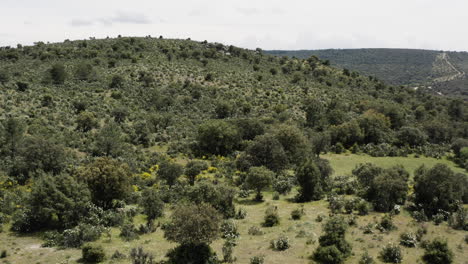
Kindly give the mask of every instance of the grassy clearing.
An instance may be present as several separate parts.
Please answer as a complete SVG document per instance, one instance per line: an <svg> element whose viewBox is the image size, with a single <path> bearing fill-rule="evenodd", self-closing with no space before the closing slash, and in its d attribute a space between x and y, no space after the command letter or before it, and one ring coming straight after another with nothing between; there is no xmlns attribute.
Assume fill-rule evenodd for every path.
<svg viewBox="0 0 468 264"><path fill-rule="evenodd" d="M238 224L240 235L238 246L234 250L234 255L237 259L236 263L249 263L250 257L258 255L264 255L266 264L292 264L313 263L309 258L318 245L318 238L321 234L322 223L316 221L318 215L329 217L328 203L323 200L304 204L305 215L300 221L295 221L290 218L291 211L300 206L290 200L295 193L277 200L272 200L272 193L264 193L265 201L261 203L253 203L251 198L237 200L237 207L243 207L247 212L246 219L234 221ZM414 221L405 210L393 220L398 229L389 233L383 233L373 228L373 234L363 234L363 227L370 223L378 223L383 214L377 213L372 213L366 216L357 216L357 225L349 228L346 237L353 247L353 255L345 263L358 263L360 257L367 250L372 257L377 258L382 247L390 242L398 243L400 234L406 231L416 232L421 224ZM42 241L36 236L17 236L5 230L0 236L0 250L4 249L8 251L9 257L0 260L0 263L44 263L77 263L81 256L81 251L77 249L60 250L48 248L41 248ZM110 256L117 250L127 255L132 248L139 246L152 253L157 260L163 260L166 252L177 245L165 240L161 228L152 234L144 235L137 240L126 242L119 238L119 229L113 228L110 233L111 237L103 235L101 239L95 243L104 246L108 259L105 263L129 263L130 259L116 260L111 260ZM432 166L439 162L446 163L456 171L460 171L451 161L428 158L416 158L412 157L404 158L377 158L361 155L344 155L328 154L323 157L329 159L335 170L335 175L348 174L358 163L371 162L383 167L387 167L397 164L401 164L408 170L412 172L422 164ZM432 239L436 237L443 237L448 239L448 243L455 255L454 263L468 264L468 245L463 241L467 232L454 230L448 227L446 223L436 226L432 223L425 223L429 233L423 239ZM263 221L264 213L268 206L277 206L281 221L281 225L270 228L260 227ZM291 248L282 252L270 250L270 240L278 238L281 233L289 237L291 244ZM408 264L421 263L422 248L402 248L404 254L403 262ZM264 233L260 236L253 236L248 234L248 229L252 226L259 226ZM221 258L223 240L219 239L211 245ZM146 222L144 216L140 215L134 218L135 225ZM164 222L164 217L156 220ZM167 217L171 212L166 212ZM8 226L3 229L7 230Z"/></svg>
<svg viewBox="0 0 468 264"><path fill-rule="evenodd" d="M447 165L456 172L465 173L467 172L445 157L441 159L426 157L416 157L413 155L406 157L374 157L367 155L360 155L345 153L347 154L333 154L329 153L321 156L321 157L330 161L332 167L334 168L334 176L350 174L353 169L359 164L364 163L373 163L377 166L387 168L396 165L402 165L412 176L416 169L422 165L426 165L427 167L431 167L438 163L442 163Z"/></svg>

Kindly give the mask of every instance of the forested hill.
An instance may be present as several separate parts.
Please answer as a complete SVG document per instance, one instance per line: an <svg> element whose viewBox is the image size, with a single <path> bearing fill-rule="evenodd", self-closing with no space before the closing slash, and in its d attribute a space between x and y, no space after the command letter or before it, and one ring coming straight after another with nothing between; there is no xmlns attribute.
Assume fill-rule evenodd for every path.
<svg viewBox="0 0 468 264"><path fill-rule="evenodd" d="M329 60L331 64L338 67L360 72L361 74L374 76L392 85L429 86L433 89L443 94L466 97L468 94L468 79L465 73L468 71L468 52L449 52L430 50L402 49L328 49L324 50L309 50L287 51L275 50L266 52L278 56L287 56L301 58L307 58L313 55L325 60Z"/></svg>
<svg viewBox="0 0 468 264"><path fill-rule="evenodd" d="M149 155L142 151L156 145L168 146L170 153L231 155L235 151L243 151L254 137L282 124L299 128L302 134L325 133L331 136L329 145L342 144L347 147L357 144L421 145L429 142L437 144L448 143L456 137L466 137L466 104L460 101L433 96L421 90L389 86L376 79L328 66L324 61L314 58L303 59L281 58L265 54L260 50L248 50L222 44L146 37L142 38L121 37L113 39L70 41L52 44L37 43L33 46L11 48L3 47L0 51L0 73L1 105L0 114L3 126L3 146L13 144L2 152L5 158L25 155L24 159L34 159L28 162L21 160L5 161L2 167L6 174L14 174L23 181L29 178L33 170L41 170L57 172L65 168L64 164L45 165L45 161L35 161L41 154L31 155L31 149L40 152L45 147L29 147L25 153L21 153L22 144L43 144L73 151L76 163L84 157L103 156L120 157L137 171ZM215 122L215 127L227 127L221 134L231 130L233 142L202 142L206 126L211 129L208 122ZM403 127L411 127L409 133L417 133L415 142L405 142L404 138L398 139L397 133ZM23 141L18 138L32 138Z"/></svg>

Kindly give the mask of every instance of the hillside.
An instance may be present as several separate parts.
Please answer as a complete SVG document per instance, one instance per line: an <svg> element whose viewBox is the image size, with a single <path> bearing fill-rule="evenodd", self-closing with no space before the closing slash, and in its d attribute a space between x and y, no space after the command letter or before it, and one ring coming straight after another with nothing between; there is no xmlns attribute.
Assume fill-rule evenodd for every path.
<svg viewBox="0 0 468 264"><path fill-rule="evenodd" d="M120 37L83 40L0 48L0 263L144 263L149 264L310 263L312 259L324 264L331 255L334 263L356 263L363 259L380 259L397 252L405 263L418 263L427 252L423 245L437 245L439 236L444 238L456 264L467 259L468 193L468 103L463 100L433 95L425 90L389 85L375 78L331 66L326 61L314 57L305 59L276 57L259 50L249 50L217 43L147 37Z"/></svg>
<svg viewBox="0 0 468 264"><path fill-rule="evenodd" d="M427 86L443 94L455 96L461 96L466 97L468 93L468 79L465 73L467 69L468 57L468 52L449 52L429 50L399 49L331 49L327 50L267 51L267 53L279 56L288 56L300 58L307 58L313 55L325 60L329 60L331 64L338 67L360 72L361 74L374 76L392 85Z"/></svg>

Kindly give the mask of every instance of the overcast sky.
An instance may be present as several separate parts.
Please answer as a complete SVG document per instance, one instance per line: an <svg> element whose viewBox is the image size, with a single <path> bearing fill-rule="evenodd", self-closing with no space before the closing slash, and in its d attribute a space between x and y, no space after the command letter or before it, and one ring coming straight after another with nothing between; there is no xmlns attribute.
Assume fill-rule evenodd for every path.
<svg viewBox="0 0 468 264"><path fill-rule="evenodd" d="M118 35L131 36L162 35L169 38L189 38L235 45L248 48L279 49L368 48L415 48L445 50L468 50L468 0L256 0L104 0L0 0L0 46L23 44L31 44L36 41L55 42L71 39L114 37Z"/></svg>

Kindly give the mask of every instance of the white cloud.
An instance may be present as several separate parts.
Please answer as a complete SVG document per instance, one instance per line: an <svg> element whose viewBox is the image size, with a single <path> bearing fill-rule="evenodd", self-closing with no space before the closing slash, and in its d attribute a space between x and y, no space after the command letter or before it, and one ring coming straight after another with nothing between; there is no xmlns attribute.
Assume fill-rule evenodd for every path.
<svg viewBox="0 0 468 264"><path fill-rule="evenodd" d="M0 31L3 35L8 34L8 38L0 38L0 46L11 45L18 43L30 44L36 41L61 41L66 38L73 39L86 38L92 36L100 37L122 35L142 36L149 35L162 35L175 38L188 38L220 42L251 48L278 49L349 48L383 47L388 48L417 48L455 50L466 50L468 46L468 35L464 33L463 25L468 24L468 17L465 13L468 8L468 0L445 0L443 4L438 0L290 0L286 2L278 0L239 0L235 1L205 0L177 0L165 1L143 0L41 0L0 0L0 24L5 25Z"/></svg>

